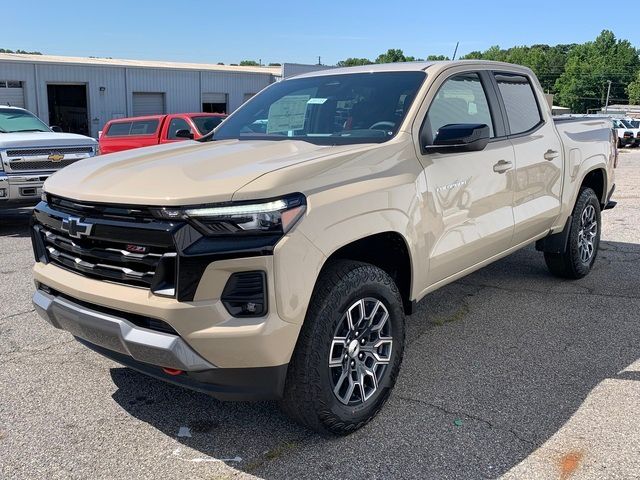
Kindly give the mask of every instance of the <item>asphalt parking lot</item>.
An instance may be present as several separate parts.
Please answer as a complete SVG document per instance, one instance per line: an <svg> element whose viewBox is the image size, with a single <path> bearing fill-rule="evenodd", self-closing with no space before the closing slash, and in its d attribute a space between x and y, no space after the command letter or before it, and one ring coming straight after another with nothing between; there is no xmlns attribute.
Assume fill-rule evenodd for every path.
<svg viewBox="0 0 640 480"><path fill-rule="evenodd" d="M583 280L568 283L549 276L539 253L529 247L428 296L409 319L408 344L398 385L380 416L363 429L345 438L325 438L294 425L271 403L225 403L151 379L103 358L74 341L69 334L53 329L35 314L30 301L33 289L30 270L33 261L26 214L0 218L0 478L192 478L213 479L255 477L274 479L307 478L597 478L640 478L640 177L640 153L623 153L617 173L616 209L604 213L603 242L593 273Z"/></svg>

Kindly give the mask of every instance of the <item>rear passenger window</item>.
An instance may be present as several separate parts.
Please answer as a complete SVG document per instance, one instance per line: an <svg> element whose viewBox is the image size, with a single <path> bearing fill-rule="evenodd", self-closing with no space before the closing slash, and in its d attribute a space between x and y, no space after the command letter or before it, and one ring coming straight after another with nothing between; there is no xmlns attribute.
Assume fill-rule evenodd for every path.
<svg viewBox="0 0 640 480"><path fill-rule="evenodd" d="M489 126L491 138L495 136L492 119L487 98L480 79L477 73L465 73L450 78L443 84L432 102L427 115L427 120L432 142L441 127L451 124L485 124Z"/></svg>
<svg viewBox="0 0 640 480"><path fill-rule="evenodd" d="M130 135L148 135L153 134L156 132L159 123L158 120L145 120L143 121L134 121L132 124Z"/></svg>
<svg viewBox="0 0 640 480"><path fill-rule="evenodd" d="M107 136L124 136L128 135L131 127L131 122L119 122L111 124L111 125L106 133Z"/></svg>
<svg viewBox="0 0 640 480"><path fill-rule="evenodd" d="M511 134L517 134L525 132L532 129L541 123L542 119L532 85L527 77L523 75L507 74L500 73L495 75L498 84L499 90L504 102Z"/></svg>

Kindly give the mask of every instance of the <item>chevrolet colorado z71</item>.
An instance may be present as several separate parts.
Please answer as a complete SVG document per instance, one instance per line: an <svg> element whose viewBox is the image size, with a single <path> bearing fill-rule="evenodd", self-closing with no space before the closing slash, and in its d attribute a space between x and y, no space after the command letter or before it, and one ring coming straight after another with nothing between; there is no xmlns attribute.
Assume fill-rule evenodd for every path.
<svg viewBox="0 0 640 480"><path fill-rule="evenodd" d="M43 318L103 355L152 376L224 399L278 399L294 419L315 430L346 434L368 422L382 406L394 385L404 353L405 316L424 295L535 241L553 275L576 279L588 274L596 259L601 229L601 210L611 207L617 152L610 119L570 119L554 122L535 75L527 68L501 63L466 61L377 65L316 72L275 83L250 100L201 141L188 141L103 156L73 165L46 181L44 198L34 211L32 235L36 261L34 305Z"/></svg>
<svg viewBox="0 0 640 480"><path fill-rule="evenodd" d="M65 133L56 133L33 114L21 108L5 106L0 106L0 213L10 208L35 205L40 200L42 184L52 173L79 160L96 155L98 144L94 139L80 135Z"/></svg>

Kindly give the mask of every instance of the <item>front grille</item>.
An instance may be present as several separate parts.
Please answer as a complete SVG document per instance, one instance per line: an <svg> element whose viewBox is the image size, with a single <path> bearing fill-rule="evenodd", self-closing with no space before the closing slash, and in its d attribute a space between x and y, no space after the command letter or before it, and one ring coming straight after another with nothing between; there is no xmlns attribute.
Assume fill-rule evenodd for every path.
<svg viewBox="0 0 640 480"><path fill-rule="evenodd" d="M56 170L67 166L72 164L76 162L81 159L71 159L54 162L47 160L21 161L13 161L8 163L12 171L42 170Z"/></svg>
<svg viewBox="0 0 640 480"><path fill-rule="evenodd" d="M87 216L134 222L153 222L154 218L149 209L145 207L137 206L115 205L107 204L97 204L77 201L55 196L50 196L49 201L50 205L57 210L80 217Z"/></svg>
<svg viewBox="0 0 640 480"><path fill-rule="evenodd" d="M154 276L161 262L175 262L176 254L168 248L126 244L106 241L88 237L79 239L71 237L64 232L40 226L40 230L49 261L61 267L79 274L102 280L107 280L130 285L150 288L154 283ZM128 250L144 251L144 253L133 253Z"/></svg>
<svg viewBox="0 0 640 480"><path fill-rule="evenodd" d="M49 147L33 149L21 149L7 150L6 154L9 157L41 156L48 156L54 153L65 154L89 154L93 152L93 146L83 146L81 147L63 147L57 148L53 147Z"/></svg>

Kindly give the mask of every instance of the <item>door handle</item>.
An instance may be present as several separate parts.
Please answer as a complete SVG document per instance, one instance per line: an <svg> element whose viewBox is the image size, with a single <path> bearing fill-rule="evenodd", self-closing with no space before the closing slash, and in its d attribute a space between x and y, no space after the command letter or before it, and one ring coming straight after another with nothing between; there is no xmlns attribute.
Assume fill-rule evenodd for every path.
<svg viewBox="0 0 640 480"><path fill-rule="evenodd" d="M493 167L493 171L497 173L504 173L509 170L513 168L512 166L512 162L503 160L499 160Z"/></svg>
<svg viewBox="0 0 640 480"><path fill-rule="evenodd" d="M558 157L560 152L550 149L545 152L544 157L546 160L550 161Z"/></svg>

